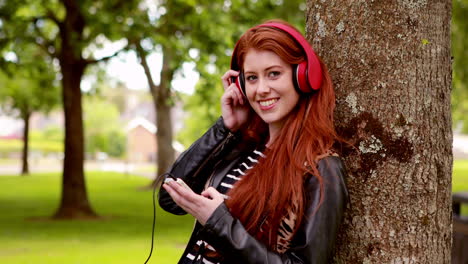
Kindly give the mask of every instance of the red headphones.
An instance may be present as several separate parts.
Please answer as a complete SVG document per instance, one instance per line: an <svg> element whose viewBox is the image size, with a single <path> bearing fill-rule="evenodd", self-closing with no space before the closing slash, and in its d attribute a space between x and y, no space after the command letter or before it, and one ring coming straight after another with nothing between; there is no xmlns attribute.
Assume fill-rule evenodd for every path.
<svg viewBox="0 0 468 264"><path fill-rule="evenodd" d="M306 54L307 60L293 66L293 82L297 91L301 93L309 93L314 91L320 89L322 82L322 69L317 56L311 46L301 33L289 26L281 23L271 22L259 25L253 28L262 27L270 27L279 29L287 33L295 39L302 48ZM243 95L245 96L245 79L243 73L241 72L238 77L233 80ZM234 49L231 60L231 69L239 71L240 67L237 63L237 52L238 42L237 42Z"/></svg>

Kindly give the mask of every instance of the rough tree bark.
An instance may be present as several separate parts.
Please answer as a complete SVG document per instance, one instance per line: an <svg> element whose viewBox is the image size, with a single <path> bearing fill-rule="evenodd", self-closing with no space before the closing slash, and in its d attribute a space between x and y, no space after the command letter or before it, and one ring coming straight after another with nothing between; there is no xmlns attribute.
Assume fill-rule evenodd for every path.
<svg viewBox="0 0 468 264"><path fill-rule="evenodd" d="M355 145L357 150L344 157L350 174L347 180L351 198L344 224L339 236L335 258L335 263L450 263L451 249L451 195L452 139L450 101L451 82L450 26L451 0L418 1L402 0L381 1L323 0L307 0L307 36L330 69L337 96L337 110L335 114L338 131Z"/></svg>

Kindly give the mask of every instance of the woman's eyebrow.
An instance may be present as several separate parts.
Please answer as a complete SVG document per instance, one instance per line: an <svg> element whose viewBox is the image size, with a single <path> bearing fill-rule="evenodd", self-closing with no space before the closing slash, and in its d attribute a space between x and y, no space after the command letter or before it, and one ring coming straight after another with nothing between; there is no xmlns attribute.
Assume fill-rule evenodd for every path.
<svg viewBox="0 0 468 264"><path fill-rule="evenodd" d="M275 67L282 68L282 66L280 65L273 65L271 66L270 66L264 69L263 71L268 71L272 69L273 68L277 68ZM249 71L245 71L244 74L251 73L258 73L255 71L247 70Z"/></svg>

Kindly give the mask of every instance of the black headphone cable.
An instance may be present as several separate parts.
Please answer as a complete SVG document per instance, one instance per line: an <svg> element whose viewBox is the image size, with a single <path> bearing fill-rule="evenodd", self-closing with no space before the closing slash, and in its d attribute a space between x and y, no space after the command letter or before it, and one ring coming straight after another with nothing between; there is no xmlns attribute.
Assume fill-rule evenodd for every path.
<svg viewBox="0 0 468 264"><path fill-rule="evenodd" d="M152 228L151 241L151 245L150 252L148 257L144 263L145 264L148 262L152 255L154 244L155 225L156 221L156 201L155 196L157 187L160 185L161 181L166 177L163 176L170 175L170 173L165 173L156 178L157 179L153 187L152 199L153 207L153 215Z"/></svg>

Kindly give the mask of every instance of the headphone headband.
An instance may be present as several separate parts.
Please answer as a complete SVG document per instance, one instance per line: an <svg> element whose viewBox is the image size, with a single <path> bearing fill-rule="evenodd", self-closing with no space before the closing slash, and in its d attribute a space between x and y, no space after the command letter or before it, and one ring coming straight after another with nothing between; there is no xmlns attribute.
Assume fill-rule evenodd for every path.
<svg viewBox="0 0 468 264"><path fill-rule="evenodd" d="M303 35L293 28L287 25L279 23L273 22L268 22L263 24L256 26L252 29L263 27L270 27L279 29L287 33L295 39L302 48L306 54L307 64L307 68L305 74L308 76L305 76L312 90L316 90L320 89L322 82L322 69L318 58L313 49L307 40L303 36ZM231 60L231 69L238 70L241 68L237 63L237 52L238 42L237 42L234 49ZM312 92L310 91L303 91L306 92Z"/></svg>

